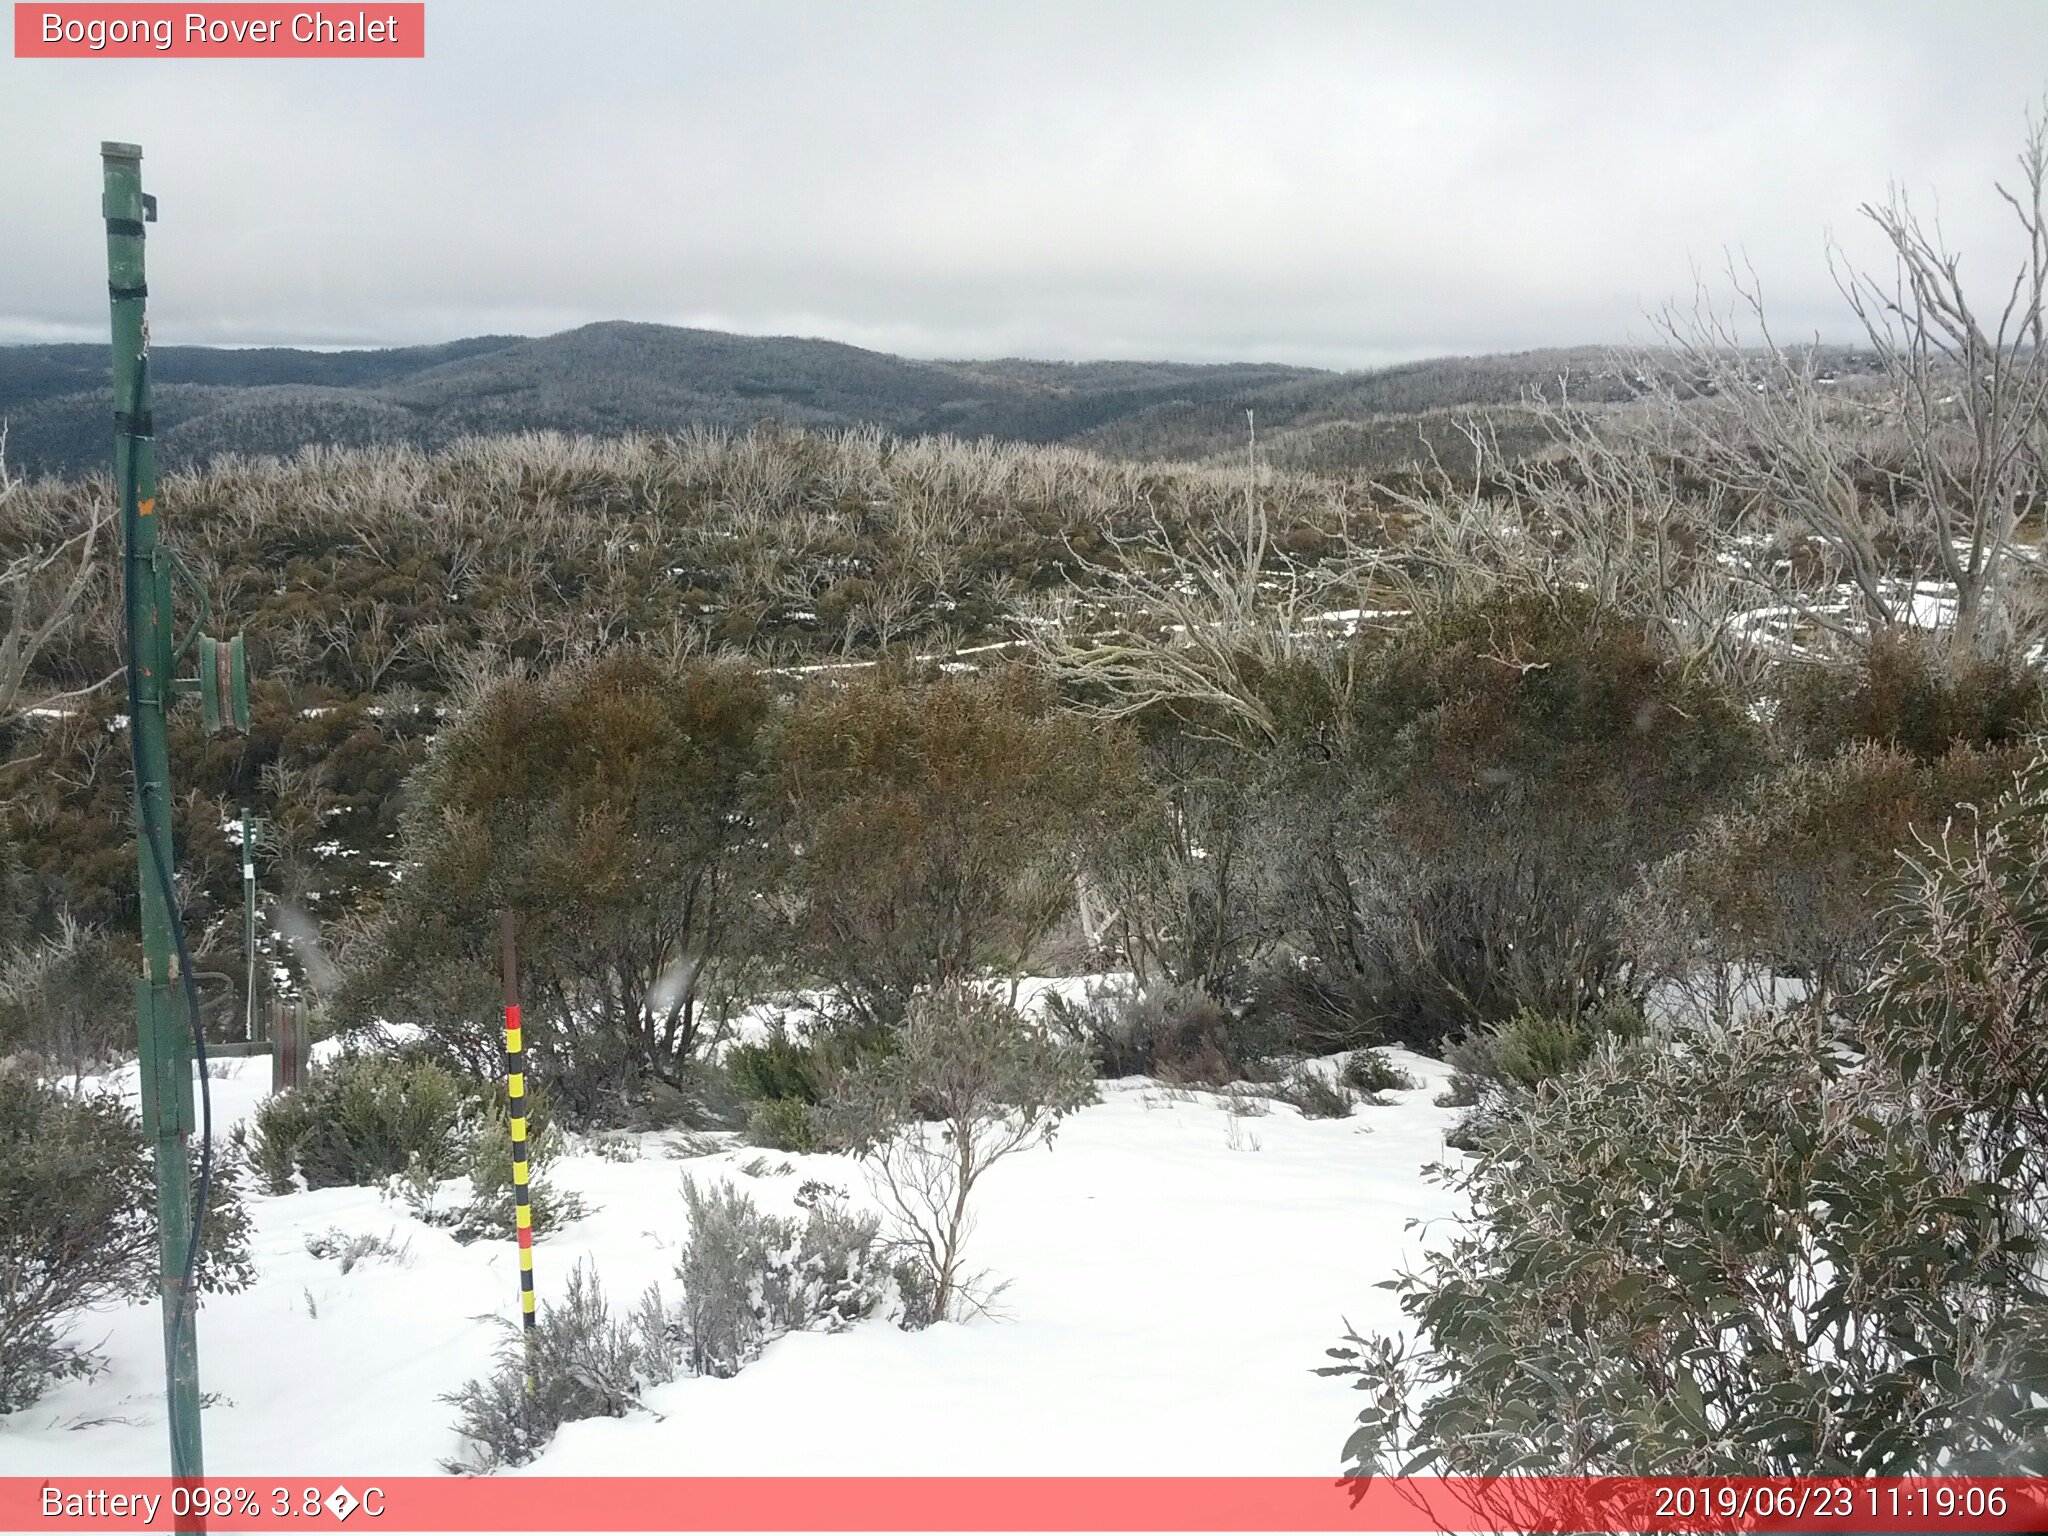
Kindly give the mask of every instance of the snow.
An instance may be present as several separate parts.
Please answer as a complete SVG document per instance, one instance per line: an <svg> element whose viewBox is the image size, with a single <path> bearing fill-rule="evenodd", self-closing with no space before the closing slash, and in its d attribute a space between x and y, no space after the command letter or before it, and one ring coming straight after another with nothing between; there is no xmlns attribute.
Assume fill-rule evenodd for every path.
<svg viewBox="0 0 2048 1536"><path fill-rule="evenodd" d="M1102 1101L1070 1117L1051 1146L1018 1154L986 1175L968 1265L1008 1284L991 1315L908 1334L879 1318L844 1333L787 1336L732 1380L686 1379L651 1390L643 1412L569 1425L530 1470L542 1474L1335 1474L1357 1404L1346 1383L1312 1374L1346 1325L1392 1330L1400 1316L1380 1282L1417 1258L1425 1235L1406 1223L1451 1215L1454 1197L1421 1177L1457 1112L1434 1106L1448 1070L1397 1049L1388 1054L1422 1085L1339 1120L1307 1120L1282 1103L1255 1117L1233 1118L1222 1096L1133 1079L1101 1084ZM430 1475L461 1450L442 1396L489 1367L503 1320L516 1318L516 1250L509 1240L462 1245L373 1189L350 1188L250 1198L258 1281L242 1294L207 1299L199 1325L210 1475ZM732 1145L704 1154L683 1135L647 1133L628 1162L581 1142L550 1171L560 1187L584 1196L591 1213L536 1243L536 1278L545 1301L577 1260L591 1260L619 1310L656 1281L670 1294L683 1217L680 1176L731 1178L767 1209L793 1211L798 1185L817 1178L868 1199L862 1169L847 1157L787 1155ZM105 1310L79 1331L100 1344L107 1369L0 1421L0 1475L158 1474L165 1470L159 1317L152 1303ZM212 1085L217 1138L251 1112L268 1086L268 1060L217 1062ZM390 1236L405 1258L363 1261L349 1273L307 1252L307 1239L333 1229ZM133 1096L134 1065L108 1080Z"/></svg>

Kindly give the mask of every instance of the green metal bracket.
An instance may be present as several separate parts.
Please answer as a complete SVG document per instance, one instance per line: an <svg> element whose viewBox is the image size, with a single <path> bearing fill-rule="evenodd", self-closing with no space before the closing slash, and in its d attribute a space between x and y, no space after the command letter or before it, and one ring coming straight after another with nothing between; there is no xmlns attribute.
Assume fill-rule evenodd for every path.
<svg viewBox="0 0 2048 1536"><path fill-rule="evenodd" d="M203 729L210 735L228 732L247 734L250 727L250 708L244 639L238 634L224 641L201 635L198 641L198 674Z"/></svg>

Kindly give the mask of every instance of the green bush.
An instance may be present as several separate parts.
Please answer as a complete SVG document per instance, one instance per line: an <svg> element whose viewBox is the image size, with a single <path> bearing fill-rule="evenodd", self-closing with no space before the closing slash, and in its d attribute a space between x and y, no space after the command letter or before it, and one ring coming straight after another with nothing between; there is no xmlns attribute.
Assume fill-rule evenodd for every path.
<svg viewBox="0 0 2048 1536"><path fill-rule="evenodd" d="M1641 1011L1629 1004L1606 1004L1574 1020L1523 1010L1501 1025L1470 1031L1445 1052L1453 1071L1451 1102L1477 1105L1490 1094L1525 1092L1572 1072L1589 1059L1603 1038L1628 1040L1640 1037L1646 1028Z"/></svg>
<svg viewBox="0 0 2048 1536"><path fill-rule="evenodd" d="M1436 1171L1470 1203L1462 1229L1396 1285L1412 1339L1350 1335L1327 1373L1350 1377L1369 1399L1345 1453L1358 1473L1609 1475L2043 1473L2048 1463L2048 1307L2037 1276L2048 1175L2047 1053L2039 1027L2048 987L2048 762L1982 823L1918 858L1880 943L1875 978L1850 1013L1862 1050L1847 1052L1820 1008L1599 1043L1584 1062L1505 1115L1465 1169Z"/></svg>
<svg viewBox="0 0 2048 1536"><path fill-rule="evenodd" d="M759 1099L752 1107L745 1129L745 1139L751 1144L776 1150L803 1153L821 1149L814 1105L799 1097Z"/></svg>
<svg viewBox="0 0 2048 1536"><path fill-rule="evenodd" d="M1758 733L1736 701L1649 637L1642 626L1585 596L1494 593L1423 613L1389 637L1360 639L1349 711L1296 751L1296 769L1270 798L1271 840L1290 870L1291 923L1334 1025L1356 1031L1325 1046L1397 1042L1430 1053L1475 1024L1502 1022L1523 1008L1570 1017L1635 984L1622 923L1623 903L1650 865L1681 848L1699 820L1748 777L1762 756Z"/></svg>
<svg viewBox="0 0 2048 1536"><path fill-rule="evenodd" d="M1849 667L1805 664L1790 670L1782 685L1781 724L1797 750L1822 757L1859 744L1885 747L1933 763L1955 748L2000 749L2012 746L2048 721L2048 694L2039 671L2018 655L1983 656L1961 651L1935 636L1884 632L1874 635Z"/></svg>
<svg viewBox="0 0 2048 1536"><path fill-rule="evenodd" d="M1385 1092L1411 1089L1417 1086L1411 1077L1394 1066L1381 1049L1367 1048L1352 1052L1346 1060L1341 1075L1342 1081L1348 1086L1369 1097Z"/></svg>
<svg viewBox="0 0 2048 1536"><path fill-rule="evenodd" d="M789 1100L815 1105L822 1097L823 1064L813 1046L798 1040L779 1024L765 1039L757 1042L740 1042L729 1047L722 1060L739 1097L751 1102Z"/></svg>
<svg viewBox="0 0 2048 1536"><path fill-rule="evenodd" d="M457 1173L463 1150L458 1132L467 1100L462 1084L445 1068L417 1058L359 1052L344 1054L313 1068L305 1085L265 1101L256 1112L248 1142L251 1159L271 1193L287 1193L301 1178L306 1188L374 1184L403 1173L437 1180Z"/></svg>
<svg viewBox="0 0 2048 1536"><path fill-rule="evenodd" d="M869 1029L893 1027L917 990L988 972L1014 976L1073 904L1078 855L1096 833L1106 743L1089 723L1055 710L1046 687L1023 672L922 682L879 668L809 688L800 696L781 733L773 792L780 859L773 878L785 926L775 941L796 967L835 991L843 1011Z"/></svg>
<svg viewBox="0 0 2048 1536"><path fill-rule="evenodd" d="M502 1094L475 1118L462 1145L462 1171L470 1181L471 1198L447 1220L459 1240L502 1239L509 1241L515 1238L515 1190L512 1177L513 1147L507 1106ZM589 1213L581 1197L557 1190L545 1171L561 1156L564 1134L547 1118L545 1102L536 1094L528 1095L528 1132L525 1148L528 1165L528 1203L532 1230L538 1236Z"/></svg>
<svg viewBox="0 0 2048 1536"><path fill-rule="evenodd" d="M112 1095L73 1096L16 1067L0 1065L0 1414L28 1405L56 1380L89 1375L96 1366L90 1351L66 1336L69 1326L87 1309L149 1294L156 1286L157 1236L153 1167L136 1116ZM254 1279L248 1248L249 1226L234 1167L222 1148L211 1180L197 1280L202 1292L237 1291Z"/></svg>

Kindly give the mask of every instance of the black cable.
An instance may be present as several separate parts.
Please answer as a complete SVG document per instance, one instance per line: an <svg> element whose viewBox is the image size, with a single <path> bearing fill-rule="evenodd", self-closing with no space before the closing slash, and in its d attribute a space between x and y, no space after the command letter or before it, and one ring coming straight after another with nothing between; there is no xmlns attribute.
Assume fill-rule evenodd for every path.
<svg viewBox="0 0 2048 1536"><path fill-rule="evenodd" d="M182 1334L193 1295L211 1192L213 1143L209 1072L197 988L175 892L155 833L160 823L151 805L150 787L145 781L137 722L140 714L135 615L137 557L131 542L123 541L128 566L124 605L125 659L129 688L129 733L140 830L150 858L173 941L186 1000L198 1071L202 1117L199 1177L177 1310L173 1315L173 1339ZM140 498L135 441L132 432L122 502L124 515L135 513ZM129 420L139 419L148 365L146 351L139 359ZM162 678L158 686L168 688L170 679Z"/></svg>

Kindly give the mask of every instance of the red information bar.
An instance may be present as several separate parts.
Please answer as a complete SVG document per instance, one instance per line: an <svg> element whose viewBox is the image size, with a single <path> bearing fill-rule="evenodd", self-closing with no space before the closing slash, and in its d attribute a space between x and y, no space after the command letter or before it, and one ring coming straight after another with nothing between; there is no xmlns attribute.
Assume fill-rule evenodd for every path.
<svg viewBox="0 0 2048 1536"><path fill-rule="evenodd" d="M14 4L14 50L16 58L423 58L425 54L425 4L361 0L354 4L215 3L211 4L27 3Z"/></svg>
<svg viewBox="0 0 2048 1536"><path fill-rule="evenodd" d="M1627 1531L1632 1532L1992 1532L2048 1529L2048 1478L1384 1478L1361 1482L1321 1478L556 1478L511 1476L487 1478L210 1478L191 1484L147 1478L0 1478L0 1529L170 1531L203 1518L207 1531L538 1532L652 1531L1045 1532Z"/></svg>

